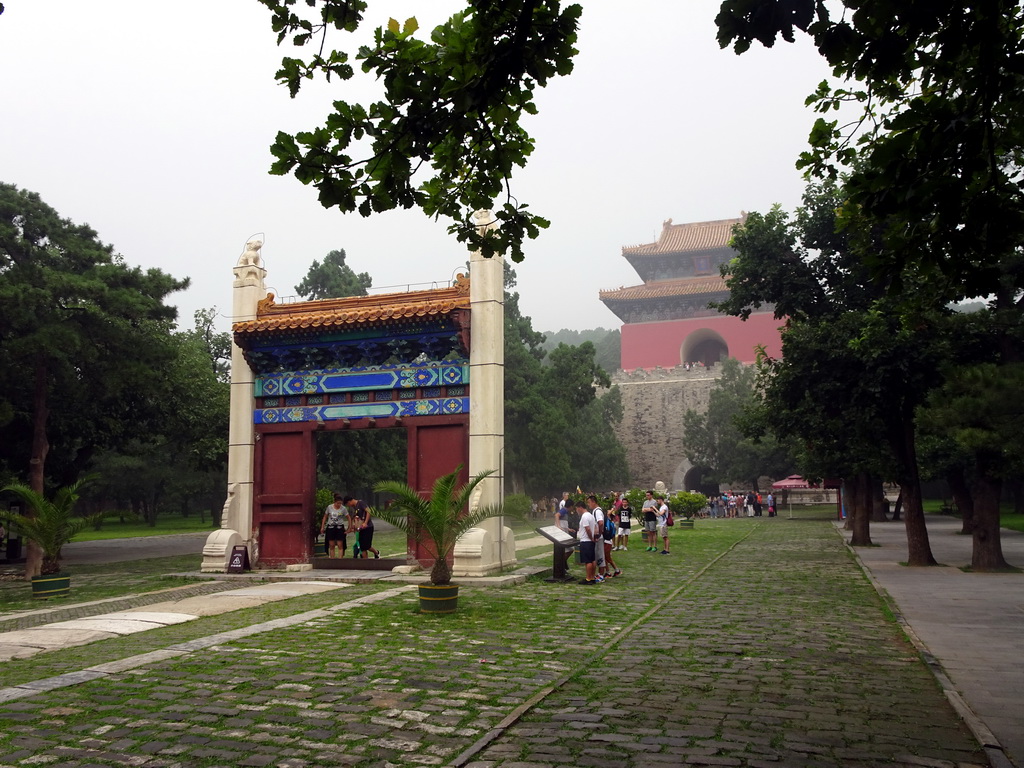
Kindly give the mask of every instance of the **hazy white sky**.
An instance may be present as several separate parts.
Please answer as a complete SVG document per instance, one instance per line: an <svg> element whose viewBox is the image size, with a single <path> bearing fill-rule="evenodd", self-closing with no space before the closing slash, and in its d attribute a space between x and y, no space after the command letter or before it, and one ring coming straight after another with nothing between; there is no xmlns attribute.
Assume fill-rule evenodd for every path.
<svg viewBox="0 0 1024 768"><path fill-rule="evenodd" d="M289 177L271 176L269 146L278 130L294 131L319 127L333 100L371 91L372 84L307 86L294 101L272 77L285 50L277 48L266 9L254 0L8 0L0 22L0 180L37 192L64 216L91 225L133 265L156 266L193 282L188 290L173 297L183 325L191 326L194 309L217 306L222 315L230 311L231 269L251 234L264 232L268 286L280 297L290 296L313 260L342 247L352 268L372 274L375 287L449 280L468 256L439 223L414 210L364 218L321 209L314 190ZM640 282L621 254L622 246L653 241L668 217L677 223L726 218L779 203L791 210L798 202L804 183L793 166L815 117L802 103L828 70L806 41L736 56L715 43L716 0L585 0L575 73L555 81L539 97L540 114L527 125L538 144L529 166L514 179L514 195L553 222L517 267L522 308L538 330L618 327L618 320L598 299L598 290ZM366 33L389 18L418 17L423 35L460 3L445 0L371 0Z"/></svg>

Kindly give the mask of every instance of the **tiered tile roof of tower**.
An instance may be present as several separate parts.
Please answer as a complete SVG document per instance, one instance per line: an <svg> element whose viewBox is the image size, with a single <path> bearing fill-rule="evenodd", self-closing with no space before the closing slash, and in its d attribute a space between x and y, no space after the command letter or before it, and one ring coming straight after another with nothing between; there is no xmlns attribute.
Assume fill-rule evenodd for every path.
<svg viewBox="0 0 1024 768"><path fill-rule="evenodd" d="M746 215L739 218L726 219L714 221L673 224L671 219L664 221L661 234L656 242L646 244L622 247L622 253L627 259L633 256L662 256L675 253L701 251L727 247L732 239L732 227L745 221Z"/></svg>

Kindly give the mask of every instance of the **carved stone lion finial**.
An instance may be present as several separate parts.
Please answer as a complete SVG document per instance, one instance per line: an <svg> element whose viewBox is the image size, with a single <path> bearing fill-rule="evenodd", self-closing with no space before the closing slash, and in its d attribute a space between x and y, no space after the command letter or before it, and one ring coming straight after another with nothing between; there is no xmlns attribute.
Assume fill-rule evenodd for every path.
<svg viewBox="0 0 1024 768"><path fill-rule="evenodd" d="M477 229L484 231L496 229L498 225L498 221L494 216L491 210L485 209L480 209L473 213L472 218Z"/></svg>
<svg viewBox="0 0 1024 768"><path fill-rule="evenodd" d="M260 251L264 241L257 236L255 236L246 243L245 248L238 262L238 266L261 266L261 256Z"/></svg>

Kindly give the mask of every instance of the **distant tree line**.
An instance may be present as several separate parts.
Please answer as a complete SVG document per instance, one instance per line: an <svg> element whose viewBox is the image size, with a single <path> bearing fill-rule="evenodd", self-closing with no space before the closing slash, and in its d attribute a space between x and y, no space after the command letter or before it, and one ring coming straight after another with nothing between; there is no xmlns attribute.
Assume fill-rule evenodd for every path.
<svg viewBox="0 0 1024 768"><path fill-rule="evenodd" d="M89 227L62 217L36 194L0 182L0 431L0 481L23 481L39 494L74 483L83 474L98 470L101 479L90 488L88 500L93 506L119 507L153 522L162 511L220 510L225 479L228 405L227 336L213 329L214 310L197 312L195 329L182 331L175 329L176 310L164 301L189 284L156 269L133 268ZM28 573L38 573L39 552L30 547Z"/></svg>

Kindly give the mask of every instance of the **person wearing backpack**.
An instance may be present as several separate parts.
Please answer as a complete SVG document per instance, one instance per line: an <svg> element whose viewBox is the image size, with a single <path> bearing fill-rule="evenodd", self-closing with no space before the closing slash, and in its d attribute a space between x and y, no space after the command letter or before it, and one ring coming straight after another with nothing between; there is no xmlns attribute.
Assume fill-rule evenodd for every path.
<svg viewBox="0 0 1024 768"><path fill-rule="evenodd" d="M603 544L606 567L605 576L617 577L621 575L621 571L616 565L612 554L614 542L617 536L618 529L614 519L616 515L612 511L604 514L604 521L602 529Z"/></svg>

